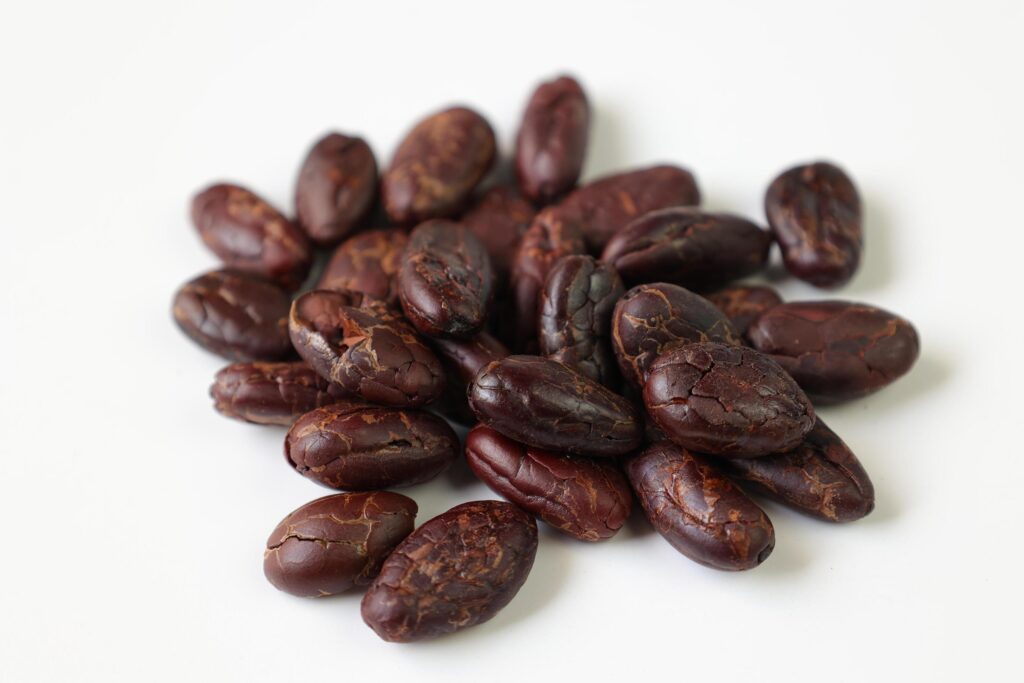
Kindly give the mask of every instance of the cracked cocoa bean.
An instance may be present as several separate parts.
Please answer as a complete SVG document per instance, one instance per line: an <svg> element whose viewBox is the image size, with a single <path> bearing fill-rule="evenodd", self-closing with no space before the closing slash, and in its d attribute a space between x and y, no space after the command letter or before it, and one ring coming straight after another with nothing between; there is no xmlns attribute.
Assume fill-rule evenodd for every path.
<svg viewBox="0 0 1024 683"><path fill-rule="evenodd" d="M398 229L378 229L357 234L340 244L332 255L315 288L346 292L360 293L385 301L392 306L398 306L397 274L401 266L403 254L408 241L408 234Z"/></svg>
<svg viewBox="0 0 1024 683"><path fill-rule="evenodd" d="M562 258L550 269L542 291L538 326L540 352L611 388L616 386L619 378L610 338L611 318L614 307L625 291L622 281L615 269L586 255L571 255Z"/></svg>
<svg viewBox="0 0 1024 683"><path fill-rule="evenodd" d="M714 467L710 459L665 440L650 446L626 462L625 466L628 477L647 518L659 533L679 552L700 564L716 569L732 571L750 569L759 565L769 556L774 547L774 529L765 512Z"/></svg>
<svg viewBox="0 0 1024 683"><path fill-rule="evenodd" d="M518 355L493 362L481 369L470 385L468 392L470 407L482 423L513 439L534 447L559 452L597 457L611 457L623 455L639 446L642 439L642 424L632 405L625 399L559 362L539 357Z"/></svg>
<svg viewBox="0 0 1024 683"><path fill-rule="evenodd" d="M513 599L526 580L534 561L538 540L536 523L532 516L509 503L497 501L477 501L462 504L426 522L405 539L385 561L380 573L363 598L361 609L363 620L386 642L408 642L440 636L482 623L492 618Z"/></svg>
<svg viewBox="0 0 1024 683"><path fill-rule="evenodd" d="M285 441L285 454L288 461L300 474L325 486L341 490L369 490L407 486L430 480L447 468L459 452L459 441L451 427L440 417L421 411L374 406L354 401L344 401L320 408L303 415L290 428Z"/></svg>
<svg viewBox="0 0 1024 683"><path fill-rule="evenodd" d="M753 457L788 451L798 446L813 426L815 415L810 401L792 378L774 361L752 349L707 342L672 346L652 364L644 390L644 402L651 417L670 439L682 446L700 452L726 457Z"/></svg>
<svg viewBox="0 0 1024 683"><path fill-rule="evenodd" d="M570 194L559 207L581 225L589 250L593 253L600 253L611 238L632 220L648 212L673 206L692 206L700 203L700 195L694 177L690 172L676 166L662 165L606 176L581 187Z"/></svg>
<svg viewBox="0 0 1024 683"><path fill-rule="evenodd" d="M203 241L229 268L255 274L273 280L290 291L296 289L303 283L312 263L312 252L308 239L303 231L267 202L247 189L236 185L221 183L209 187L197 194L192 201L191 214L193 222Z"/></svg>
<svg viewBox="0 0 1024 683"><path fill-rule="evenodd" d="M259 424L288 426L301 415L319 407L336 402L345 395L344 391L322 378L304 362L260 363L234 363L219 371L210 390L217 411L228 417Z"/></svg>
<svg viewBox="0 0 1024 683"><path fill-rule="evenodd" d="M784 264L791 274L816 286L832 288L846 283L857 270L863 245L860 198L852 180L839 168L829 163L819 162L790 168L773 180L766 193L765 209L769 224L781 248Z"/></svg>
<svg viewBox="0 0 1024 683"><path fill-rule="evenodd" d="M908 372L918 358L920 345L918 334L911 323L897 315L873 306L842 301L789 302L770 309L751 324L748 335L755 348L768 355L785 369L817 403L835 403L864 396L883 388Z"/></svg>
<svg viewBox="0 0 1024 683"><path fill-rule="evenodd" d="M447 336L465 339L473 336L483 328L491 299L494 277L487 251L473 233L458 223L446 220L431 220L421 224L412 231L398 275L398 285L401 304L406 316L421 333L434 337Z"/></svg>
<svg viewBox="0 0 1024 683"><path fill-rule="evenodd" d="M400 143L382 180L382 193L385 210L392 221L401 225L414 224L430 219L451 216L463 207L474 189L491 167L495 157L496 143L492 128L483 117L468 108L455 107L434 114L417 124Z"/></svg>
<svg viewBox="0 0 1024 683"><path fill-rule="evenodd" d="M626 283L633 284L652 282L667 282L693 289L706 289L748 276L763 268L767 260L772 240L770 233L744 218L729 214L703 212L691 207L673 207L647 213L632 221L609 240L603 251L602 260L614 266Z"/></svg>
<svg viewBox="0 0 1024 683"><path fill-rule="evenodd" d="M755 285L733 285L707 295L707 299L713 304L727 317L740 335L745 335L752 322L767 310L782 303L782 299L776 290L769 286Z"/></svg>
<svg viewBox="0 0 1024 683"><path fill-rule="evenodd" d="M469 466L477 476L494 491L563 532L583 541L600 541L614 536L629 517L632 504L632 494L628 482L620 470L610 463L568 456L527 446L514 441L483 425L479 425L469 432L466 442L465 453Z"/></svg>
<svg viewBox="0 0 1024 683"><path fill-rule="evenodd" d="M671 345L688 342L709 341L740 345L742 340L727 318L707 300L679 286L665 283L638 285L627 291L614 307L611 326L612 346L623 377L637 389L642 388L650 366L661 353Z"/></svg>
<svg viewBox="0 0 1024 683"><path fill-rule="evenodd" d="M390 406L409 407L421 406L439 397L444 387L445 377L439 360L398 313L388 308L384 302L357 294L320 290L315 290L301 296L292 303L288 326L292 341L299 353L321 377L338 384L344 390L365 400Z"/></svg>
<svg viewBox="0 0 1024 683"><path fill-rule="evenodd" d="M535 215L534 207L512 187L498 186L489 190L461 217L460 222L474 234L488 251L496 277L498 288L503 288L512 268L514 258L522 237L530 225Z"/></svg>
<svg viewBox="0 0 1024 683"><path fill-rule="evenodd" d="M361 138L335 133L329 133L316 142L307 155L301 167L295 188L295 204L298 223L315 243L321 246L329 246L337 243L362 224L372 209L377 190L377 164L370 146Z"/></svg>
<svg viewBox="0 0 1024 683"><path fill-rule="evenodd" d="M334 494L312 501L295 510L282 520L269 537L264 555L264 575L279 590L301 597L323 597L345 592L354 587L369 585L378 574L385 559L398 544L412 532L418 507L412 499L394 492L378 491Z"/></svg>
<svg viewBox="0 0 1024 683"><path fill-rule="evenodd" d="M467 397L467 388L480 369L493 361L508 357L509 350L497 339L485 331L468 340L448 339L439 338L432 340L432 345L445 368L447 380L444 394L434 407L439 413L461 424L472 425L476 419L469 407Z"/></svg>
<svg viewBox="0 0 1024 683"><path fill-rule="evenodd" d="M724 460L719 465L728 476L742 480L744 487L772 498L809 515L832 522L846 522L863 518L874 509L874 488L866 472L852 451L819 417L814 427L797 448L786 453L775 454L759 458Z"/></svg>
<svg viewBox="0 0 1024 683"><path fill-rule="evenodd" d="M175 294L172 309L173 315L180 329L195 342L206 349L230 360L245 361L284 359L294 353L288 334L288 309L290 302L288 294L274 283L241 271L219 270L203 274L184 284Z"/></svg>
<svg viewBox="0 0 1024 683"><path fill-rule="evenodd" d="M563 76L552 81L540 84L533 93L525 110L516 140L515 165L519 186L526 196L537 202L546 203L553 201L573 188L581 173L589 135L590 113L588 101L579 83L571 77Z"/></svg>

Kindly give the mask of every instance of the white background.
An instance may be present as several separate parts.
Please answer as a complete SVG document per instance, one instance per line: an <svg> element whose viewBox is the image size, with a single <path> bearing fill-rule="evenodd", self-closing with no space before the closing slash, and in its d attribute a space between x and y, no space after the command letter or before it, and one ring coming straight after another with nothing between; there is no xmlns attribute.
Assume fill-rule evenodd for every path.
<svg viewBox="0 0 1024 683"><path fill-rule="evenodd" d="M1022 536L1021 362L1024 7L1021 2L471 3L184 2L6 2L0 15L0 360L0 502L5 538L0 555L0 679L7 681L299 681L624 680L762 681L1019 680ZM170 322L170 299L178 284L215 264L186 219L188 197L207 181L234 178L289 209L295 170L311 140L331 128L364 134L383 161L414 120L452 101L468 102L489 116L507 149L526 96L537 81L567 69L579 76L596 109L586 176L663 160L694 168L710 206L761 218L761 195L774 174L795 162L827 156L842 163L859 183L866 207L866 258L858 275L839 296L881 304L914 320L924 344L913 374L873 397L821 412L858 454L877 484L877 510L863 522L833 527L769 504L777 533L777 550L761 568L736 575L705 569L680 556L637 516L612 542L587 546L545 531L531 577L511 606L486 625L437 641L407 646L384 644L359 620L359 594L312 602L278 593L261 576L262 543L282 515L326 491L290 471L280 454L283 431L228 421L214 413L205 392L221 361L190 344ZM410 491L426 520L458 502L491 496L461 468ZM787 280L779 285L789 299L824 295Z"/></svg>

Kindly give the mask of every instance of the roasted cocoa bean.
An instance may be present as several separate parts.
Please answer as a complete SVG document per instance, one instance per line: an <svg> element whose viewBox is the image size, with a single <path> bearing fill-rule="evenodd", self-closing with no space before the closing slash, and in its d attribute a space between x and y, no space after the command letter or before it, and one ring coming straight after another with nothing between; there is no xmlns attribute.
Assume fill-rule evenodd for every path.
<svg viewBox="0 0 1024 683"><path fill-rule="evenodd" d="M385 301L391 306L398 306L397 274L402 264L402 257L408 241L408 233L398 229L379 229L360 233L350 238L338 246L325 268L315 288L346 292L360 293Z"/></svg>
<svg viewBox="0 0 1024 683"><path fill-rule="evenodd" d="M295 204L298 223L312 240L321 247L336 244L364 222L372 208L377 191L377 164L370 146L361 138L337 133L329 133L316 142L307 155L301 167L295 188Z"/></svg>
<svg viewBox="0 0 1024 683"><path fill-rule="evenodd" d="M432 340L432 345L444 367L447 380L444 394L434 407L439 413L461 424L471 425L477 420L469 407L467 397L467 388L480 369L491 362L509 356L509 350L496 338L486 332L482 332L471 339L465 340L439 338Z"/></svg>
<svg viewBox="0 0 1024 683"><path fill-rule="evenodd" d="M776 290L769 286L757 285L733 285L707 295L707 299L719 309L730 321L739 334L745 335L751 323L767 310L782 303L782 299Z"/></svg>
<svg viewBox="0 0 1024 683"><path fill-rule="evenodd" d="M225 416L253 423L272 425L289 425L300 416L316 408L336 402L346 394L339 386L322 379L307 363L299 362L258 363L234 363L219 371L210 390L216 409Z"/></svg>
<svg viewBox="0 0 1024 683"><path fill-rule="evenodd" d="M552 81L543 83L534 91L525 110L516 141L515 166L519 185L524 194L537 202L546 203L553 201L573 188L581 173L589 134L590 114L588 101L579 83L571 77L563 76Z"/></svg>
<svg viewBox="0 0 1024 683"><path fill-rule="evenodd" d="M511 271L515 255L523 235L531 224L535 214L533 206L512 187L500 186L491 189L481 196L466 212L459 221L476 236L488 251L497 280L496 284L498 289L503 289Z"/></svg>

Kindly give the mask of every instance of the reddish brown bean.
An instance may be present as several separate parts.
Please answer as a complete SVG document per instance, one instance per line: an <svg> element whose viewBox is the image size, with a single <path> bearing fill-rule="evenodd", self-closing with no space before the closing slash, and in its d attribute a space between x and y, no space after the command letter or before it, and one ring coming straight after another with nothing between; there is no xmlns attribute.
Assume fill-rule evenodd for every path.
<svg viewBox="0 0 1024 683"><path fill-rule="evenodd" d="M534 561L538 539L534 518L512 504L498 501L477 501L460 505L425 523L404 540L386 560L379 575L363 598L361 610L364 621L386 642L408 642L435 637L480 624L492 618L513 599L526 580Z"/></svg>
<svg viewBox="0 0 1024 683"><path fill-rule="evenodd" d="M589 134L590 114L588 101L579 83L571 77L563 76L552 81L540 84L534 92L525 110L516 141L515 164L519 185L524 194L535 201L544 203L551 202L573 188L581 173Z"/></svg>
<svg viewBox="0 0 1024 683"><path fill-rule="evenodd" d="M321 246L329 246L337 243L362 224L372 209L377 190L377 164L370 146L361 138L332 132L319 139L309 151L300 169L295 191L295 204L298 223L315 243Z"/></svg>
<svg viewBox="0 0 1024 683"><path fill-rule="evenodd" d="M610 538L621 528L630 514L632 499L629 483L619 469L610 463L572 457L526 446L514 441L483 425L477 425L469 434L466 441L465 454L470 467L481 480L499 494L563 532L583 541L598 541Z"/></svg>
<svg viewBox="0 0 1024 683"><path fill-rule="evenodd" d="M769 286L757 285L733 285L707 295L707 299L719 309L730 321L739 334L745 335L751 323L764 312L782 303L782 299L776 290Z"/></svg>
<svg viewBox="0 0 1024 683"><path fill-rule="evenodd" d="M289 425L300 416L316 408L336 402L346 393L339 387L326 381L304 362L260 363L234 363L219 371L210 390L216 409L225 416L257 424L278 425Z"/></svg>
<svg viewBox="0 0 1024 683"><path fill-rule="evenodd" d="M476 236L488 251L497 280L496 286L502 290L511 271L515 255L523 235L529 227L535 215L534 207L512 187L498 186L489 190L461 217L460 222Z"/></svg>
<svg viewBox="0 0 1024 683"><path fill-rule="evenodd" d="M338 246L325 268L315 288L346 292L360 293L385 301L392 306L398 306L397 274L403 261L402 257L408 241L407 233L399 229L377 229L356 234Z"/></svg>
<svg viewBox="0 0 1024 683"><path fill-rule="evenodd" d="M486 332L482 332L471 339L465 340L439 338L432 340L432 345L441 361L447 377L445 392L435 407L438 412L459 423L469 425L475 423L476 419L469 407L467 399L467 386L482 368L491 362L507 357L510 351L497 339Z"/></svg>
<svg viewBox="0 0 1024 683"><path fill-rule="evenodd" d="M345 592L356 586L366 586L377 576L384 561L398 543L412 532L418 507L413 500L400 494L383 491L335 494L312 501L293 511L274 529L267 542L263 564L265 576L279 590L301 597L323 597Z"/></svg>

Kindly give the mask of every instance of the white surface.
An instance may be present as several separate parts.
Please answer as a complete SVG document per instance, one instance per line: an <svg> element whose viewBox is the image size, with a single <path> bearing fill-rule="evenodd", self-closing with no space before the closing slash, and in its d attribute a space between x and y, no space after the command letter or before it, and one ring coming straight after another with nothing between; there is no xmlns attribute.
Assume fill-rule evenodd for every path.
<svg viewBox="0 0 1024 683"><path fill-rule="evenodd" d="M7 681L321 681L598 680L791 681L1016 680L1021 610L1021 294L1022 82L1024 15L1021 3L638 3L519 3L415 4L402 9L378 3L221 3L5 2L0 17L0 232L0 359L0 505L6 533L0 560L0 679ZM873 302L907 315L921 331L924 353L912 374L876 396L821 412L862 458L877 487L878 509L865 521L835 528L771 505L778 547L763 567L740 575L707 570L678 555L638 517L612 542L590 547L545 532L532 576L514 602L489 624L428 644L400 646L381 643L358 617L359 595L310 602L275 592L261 576L262 542L283 514L326 491L289 471L280 453L283 431L227 421L213 412L205 391L221 361L190 344L171 324L169 301L179 283L216 263L195 236L184 213L189 194L211 179L235 178L287 208L298 163L311 140L329 128L363 133L383 160L414 119L452 101L467 101L489 115L507 149L525 98L535 82L567 69L581 77L597 109L586 176L665 159L694 168L711 207L758 216L765 184L790 163L827 156L849 168L865 195L867 248L862 271L839 296ZM458 502L491 495L484 487L457 473L411 491L425 520ZM800 283L784 282L787 298L823 296Z"/></svg>

